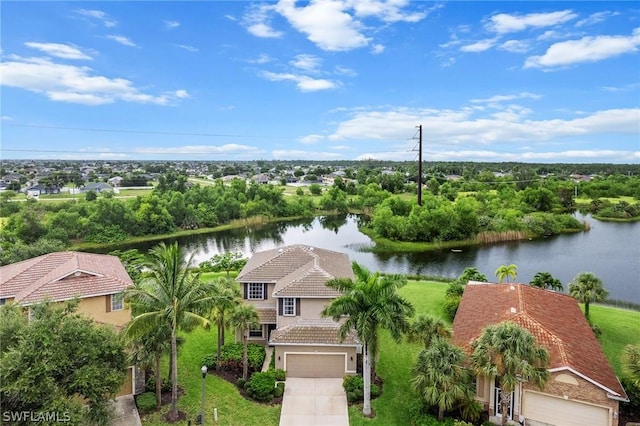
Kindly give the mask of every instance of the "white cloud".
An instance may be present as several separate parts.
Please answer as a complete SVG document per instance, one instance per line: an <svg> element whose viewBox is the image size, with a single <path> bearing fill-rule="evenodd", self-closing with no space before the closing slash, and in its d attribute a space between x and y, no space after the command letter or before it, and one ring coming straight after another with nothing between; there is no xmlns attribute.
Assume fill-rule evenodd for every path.
<svg viewBox="0 0 640 426"><path fill-rule="evenodd" d="M176 28L180 26L181 25L180 22L176 21L169 20L165 20L164 22L163 20L166 29L171 30Z"/></svg>
<svg viewBox="0 0 640 426"><path fill-rule="evenodd" d="M269 55L265 54L261 54L257 57L259 58L248 60L249 63L262 64L268 63L272 61L272 59Z"/></svg>
<svg viewBox="0 0 640 426"><path fill-rule="evenodd" d="M134 47L138 46L136 44L126 37L121 35L107 35L106 37L111 40L115 41L125 46Z"/></svg>
<svg viewBox="0 0 640 426"><path fill-rule="evenodd" d="M509 40L502 43L499 47L499 49L514 53L526 53L529 49L529 45L526 41L518 40Z"/></svg>
<svg viewBox="0 0 640 426"><path fill-rule="evenodd" d="M352 7L356 15L360 17L375 17L385 22L417 22L425 18L429 14L426 12L420 12L404 13L401 9L409 4L409 0L380 1L382 0L353 0L345 2L345 6ZM443 5L437 4L428 12L441 8Z"/></svg>
<svg viewBox="0 0 640 426"><path fill-rule="evenodd" d="M583 26L596 24L604 21L608 18L612 16L616 16L619 14L618 12L605 11L601 12L597 12L592 14L588 17L577 22L576 23L576 27L581 27Z"/></svg>
<svg viewBox="0 0 640 426"><path fill-rule="evenodd" d="M336 66L335 68L335 72L336 74L345 75L350 77L354 77L357 76L357 72L355 70L348 68L340 66Z"/></svg>
<svg viewBox="0 0 640 426"><path fill-rule="evenodd" d="M311 151L295 150L275 150L271 152L274 159L285 160L294 160L307 159L312 158L318 160L335 160L343 158L341 154L337 153L332 153L324 151L315 152Z"/></svg>
<svg viewBox="0 0 640 426"><path fill-rule="evenodd" d="M601 88L604 90L610 92L627 92L634 91L640 89L640 82L635 82L637 83L630 83L626 85L620 86L607 86Z"/></svg>
<svg viewBox="0 0 640 426"><path fill-rule="evenodd" d="M595 62L626 53L635 52L640 44L640 28L636 28L633 32L631 36L590 36L584 37L578 40L572 40L555 43L548 48L544 55L538 56L532 56L527 59L524 66L526 68L545 68L560 67L585 62Z"/></svg>
<svg viewBox="0 0 640 426"><path fill-rule="evenodd" d="M255 36L262 38L277 38L282 37L283 33L272 28L270 22L270 13L274 10L274 6L269 4L263 4L259 5L255 5L251 6L243 18L243 23L246 27L247 31Z"/></svg>
<svg viewBox="0 0 640 426"><path fill-rule="evenodd" d="M481 40L471 44L460 47L460 51L467 52L480 52L485 51L489 49L495 45L496 39L484 39L486 40Z"/></svg>
<svg viewBox="0 0 640 426"><path fill-rule="evenodd" d="M230 143L218 146L214 145L190 145L170 147L143 147L134 149L136 153L147 154L183 154L187 155L202 154L256 154L261 153L261 149L255 147L246 145Z"/></svg>
<svg viewBox="0 0 640 426"><path fill-rule="evenodd" d="M295 67L306 71L311 72L317 71L321 64L322 59L314 55L308 54L300 54L295 56L295 58L289 63Z"/></svg>
<svg viewBox="0 0 640 426"><path fill-rule="evenodd" d="M276 73L265 71L261 73L263 77L271 81L292 81L296 83L298 89L303 92L308 92L338 88L341 84L335 81L324 79L314 79L310 77L302 75L290 73Z"/></svg>
<svg viewBox="0 0 640 426"><path fill-rule="evenodd" d="M530 111L525 108L509 106L505 111L509 114L488 113L472 108L461 108L457 110L443 109L396 108L357 110L352 111L346 119L338 123L334 131L328 135L328 139L333 141L354 140L373 141L406 140L408 135L417 124L423 124L423 133L429 135L430 149L443 145L463 146L469 148L493 143L514 145L519 143L540 144L568 137L578 137L582 138L602 134L634 135L639 136L640 108L614 109L593 112L577 118L563 119L541 119L537 120L526 118Z"/></svg>
<svg viewBox="0 0 640 426"><path fill-rule="evenodd" d="M175 46L188 51L191 52L197 52L200 50L194 46L181 44L176 44Z"/></svg>
<svg viewBox="0 0 640 426"><path fill-rule="evenodd" d="M308 39L322 49L329 51L346 51L361 47L367 46L372 39L360 33L363 28L362 24L345 11L345 5L342 1L332 0L323 1L313 0L307 5L302 7L296 7L295 0L280 0L275 9L290 22L295 29L307 35Z"/></svg>
<svg viewBox="0 0 640 426"><path fill-rule="evenodd" d="M486 28L490 30L501 34L513 32L522 31L530 27L535 28L540 28L552 26L564 23L577 17L577 15L570 10L545 13L533 13L525 15L512 15L503 13L492 16L486 24Z"/></svg>
<svg viewBox="0 0 640 426"><path fill-rule="evenodd" d="M13 118L11 116L3 115L1 117L2 122L3 121L13 121Z"/></svg>
<svg viewBox="0 0 640 426"><path fill-rule="evenodd" d="M310 145L318 143L320 141L324 140L324 136L316 134L312 134L303 137L298 140L302 144Z"/></svg>
<svg viewBox="0 0 640 426"><path fill-rule="evenodd" d="M0 81L2 85L20 88L47 96L50 100L91 105L109 104L118 101L167 105L188 96L188 92L181 90L155 95L144 93L134 86L131 81L120 78L109 78L104 76L94 75L91 68L84 66L76 66L52 62L49 58L24 58L12 55L10 60L0 63Z"/></svg>
<svg viewBox="0 0 640 426"><path fill-rule="evenodd" d="M380 54L384 52L385 48L385 46L381 44L373 44L371 48L371 52L374 54Z"/></svg>
<svg viewBox="0 0 640 426"><path fill-rule="evenodd" d="M489 98L485 98L483 99L479 98L470 100L471 103L492 103L490 104L501 102L510 101L518 99L534 99L536 100L541 98L543 96L527 92L520 92L522 93L507 95L496 95Z"/></svg>
<svg viewBox="0 0 640 426"><path fill-rule="evenodd" d="M108 16L105 12L97 10L80 9L75 11L78 14L83 16L97 19L101 21L105 27L113 27L117 26L117 21L110 18Z"/></svg>
<svg viewBox="0 0 640 426"><path fill-rule="evenodd" d="M53 43L27 42L24 44L28 47L39 50L47 54L52 56L67 59L71 59L90 60L93 58L76 47L67 44Z"/></svg>

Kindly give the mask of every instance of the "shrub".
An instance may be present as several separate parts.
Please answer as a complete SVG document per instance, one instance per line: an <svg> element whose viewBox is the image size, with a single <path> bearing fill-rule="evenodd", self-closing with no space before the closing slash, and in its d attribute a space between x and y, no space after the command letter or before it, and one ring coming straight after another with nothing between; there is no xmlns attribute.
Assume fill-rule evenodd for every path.
<svg viewBox="0 0 640 426"><path fill-rule="evenodd" d="M276 384L276 388L274 390L273 394L275 398L281 397L283 394L284 393L285 383L284 383L281 382Z"/></svg>
<svg viewBox="0 0 640 426"><path fill-rule="evenodd" d="M155 375L150 375L145 384L145 391L155 393ZM170 382L166 379L162 379L161 390L161 392L167 392L171 391L171 386Z"/></svg>
<svg viewBox="0 0 640 426"><path fill-rule="evenodd" d="M222 345L221 351L220 365L223 369L230 370L240 370L242 367L242 361L243 345L239 342ZM251 343L248 346L248 361L249 367L252 371L256 371L262 367L266 354L264 346ZM212 354L204 357L203 362L210 360L213 362L213 368L215 368L216 355Z"/></svg>
<svg viewBox="0 0 640 426"><path fill-rule="evenodd" d="M263 402L268 402L273 398L275 387L275 377L273 371L269 371L263 372L254 373L246 385L247 394L253 399Z"/></svg>
<svg viewBox="0 0 640 426"><path fill-rule="evenodd" d="M206 365L209 370L211 370L215 369L216 365L216 355L214 354L208 354L210 355L206 355L202 358L201 365Z"/></svg>
<svg viewBox="0 0 640 426"><path fill-rule="evenodd" d="M245 385L247 381L243 378L239 378L236 382L237 387L240 388L244 388Z"/></svg>
<svg viewBox="0 0 640 426"><path fill-rule="evenodd" d="M280 369L275 369L274 372L275 380L278 381L285 381L286 379L286 373L284 370Z"/></svg>
<svg viewBox="0 0 640 426"><path fill-rule="evenodd" d="M154 392L144 392L136 397L136 404L139 410L143 412L149 412L155 410L157 402L156 400L156 396Z"/></svg>
<svg viewBox="0 0 640 426"><path fill-rule="evenodd" d="M445 314L449 320L453 321L455 317L458 308L461 300L461 296L451 296L445 298L443 305L443 309Z"/></svg>
<svg viewBox="0 0 640 426"><path fill-rule="evenodd" d="M380 394L380 387L375 384L371 384L370 394L372 399L378 397Z"/></svg>
<svg viewBox="0 0 640 426"><path fill-rule="evenodd" d="M364 385L364 381L362 376L358 375L354 375L352 376L345 376L343 379L343 387L347 393L349 392L353 392L357 389L363 389Z"/></svg>

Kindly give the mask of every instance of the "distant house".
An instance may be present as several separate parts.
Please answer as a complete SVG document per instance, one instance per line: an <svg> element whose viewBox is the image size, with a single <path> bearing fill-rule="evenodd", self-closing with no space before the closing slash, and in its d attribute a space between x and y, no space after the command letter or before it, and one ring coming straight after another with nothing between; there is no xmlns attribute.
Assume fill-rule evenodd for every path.
<svg viewBox="0 0 640 426"><path fill-rule="evenodd" d="M547 426L551 425L572 426L618 426L619 401L628 401L628 397L615 374L575 299L567 295L520 284L498 284L470 282L465 289L453 323L453 342L469 351L471 343L482 334L483 328L489 325L510 320L533 334L538 344L546 348L550 354L549 372L551 377L542 390L521 381L512 396L508 413L500 413L499 390L494 377L478 377L476 384L477 399L489 413L494 422L505 414L511 419L529 426Z"/></svg>
<svg viewBox="0 0 640 426"><path fill-rule="evenodd" d="M107 183L115 187L119 187L124 179L123 177L119 176L115 176L110 178L107 180Z"/></svg>
<svg viewBox="0 0 640 426"><path fill-rule="evenodd" d="M29 187L25 190L27 197L30 198L37 197L44 194L58 194L62 191L60 187L48 187L38 184Z"/></svg>
<svg viewBox="0 0 640 426"><path fill-rule="evenodd" d="M55 303L79 298L78 312L87 316L99 323L111 325L117 328L124 326L131 318L131 310L123 303L122 292L134 284L117 256L67 251L47 254L20 262L0 267L0 304L13 303L23 306L28 312L32 305L47 300ZM116 396L144 392L144 376L136 373L134 366L127 370L127 379Z"/></svg>
<svg viewBox="0 0 640 426"><path fill-rule="evenodd" d="M84 186L85 187L80 188L80 192L83 193L90 192L88 191L93 191L97 193L108 191L113 191L113 187L110 185L106 183L102 182L91 182Z"/></svg>
<svg viewBox="0 0 640 426"><path fill-rule="evenodd" d="M253 305L258 311L260 318L260 327L249 331L249 338L255 342L274 346L275 368L284 369L289 377L328 377L341 378L346 375L356 373L357 354L361 352L361 346L355 333L351 333L341 342L338 331L341 325L330 318L324 318L319 314L334 298L340 295L338 291L326 286L326 282L334 278L354 278L350 261L346 254L304 245L295 245L254 253L237 277L245 303Z"/></svg>
<svg viewBox="0 0 640 426"><path fill-rule="evenodd" d="M268 184L269 182L269 176L265 174L258 174L254 176L253 176L252 180L257 183L262 184Z"/></svg>

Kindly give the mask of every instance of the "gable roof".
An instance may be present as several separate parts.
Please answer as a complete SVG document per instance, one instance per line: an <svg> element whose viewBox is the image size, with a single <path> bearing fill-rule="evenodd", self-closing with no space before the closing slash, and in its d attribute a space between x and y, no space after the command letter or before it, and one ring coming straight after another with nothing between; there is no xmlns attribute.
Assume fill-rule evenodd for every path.
<svg viewBox="0 0 640 426"><path fill-rule="evenodd" d="M346 254L299 244L281 248L277 248L255 253L240 272L236 280L242 283L254 282L261 283L275 283L273 297L312 297L333 298L339 296L339 292L324 285L328 281L335 278L354 278L350 260Z"/></svg>
<svg viewBox="0 0 640 426"><path fill-rule="evenodd" d="M600 345L585 318L576 300L570 296L521 284L498 284L471 282L466 286L453 323L453 342L468 351L473 340L479 337L484 327L492 324L508 321L516 323L533 334L538 344L548 349L550 356L548 369L552 371L569 370L594 384L607 392L610 397L627 400L626 394L604 354Z"/></svg>
<svg viewBox="0 0 640 426"><path fill-rule="evenodd" d="M52 301L60 301L67 300L77 297L83 298L102 295L119 293L134 284L117 256L66 251L47 254L20 262L0 267L0 299L14 298L14 302L23 305L29 305L48 299Z"/></svg>

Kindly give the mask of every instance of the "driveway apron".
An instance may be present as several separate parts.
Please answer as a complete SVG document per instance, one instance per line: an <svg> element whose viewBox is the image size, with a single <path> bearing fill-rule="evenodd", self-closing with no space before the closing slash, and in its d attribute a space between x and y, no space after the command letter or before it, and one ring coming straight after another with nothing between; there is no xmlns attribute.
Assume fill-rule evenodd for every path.
<svg viewBox="0 0 640 426"><path fill-rule="evenodd" d="M322 426L349 426L346 394L342 386L342 379L338 378L287 378L283 398L279 426Z"/></svg>

